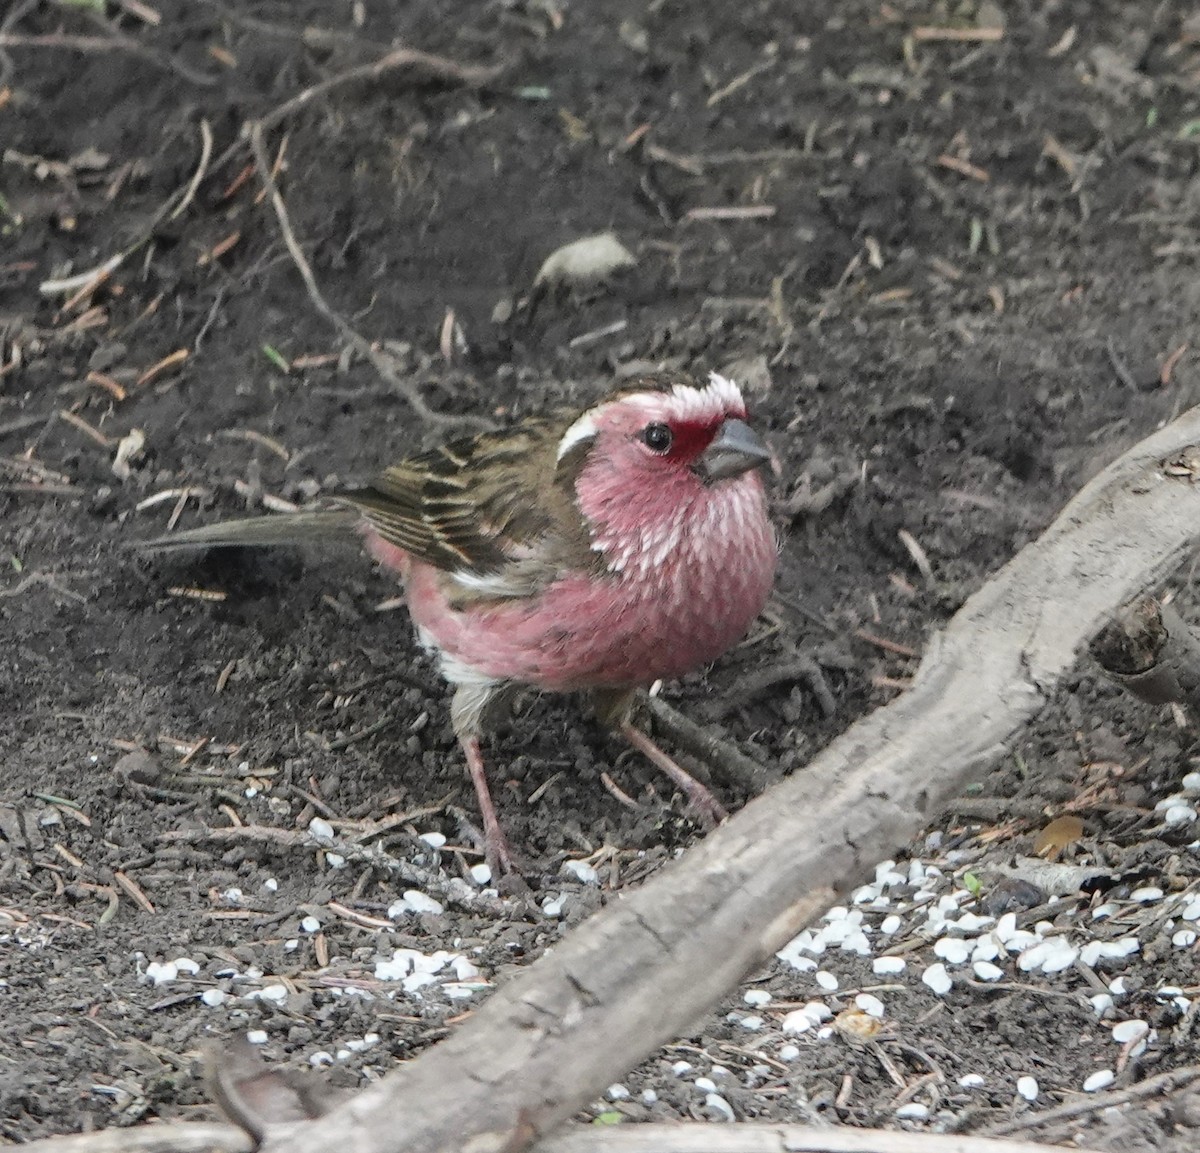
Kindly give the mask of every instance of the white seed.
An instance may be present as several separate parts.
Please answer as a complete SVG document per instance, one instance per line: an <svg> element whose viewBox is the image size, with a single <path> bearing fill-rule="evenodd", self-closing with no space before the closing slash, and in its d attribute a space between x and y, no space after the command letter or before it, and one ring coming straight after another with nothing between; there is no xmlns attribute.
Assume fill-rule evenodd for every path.
<svg viewBox="0 0 1200 1153"><path fill-rule="evenodd" d="M934 943L933 951L935 955L950 964L961 964L967 961L971 954L973 943L961 938L943 937Z"/></svg>
<svg viewBox="0 0 1200 1153"><path fill-rule="evenodd" d="M1039 1086L1037 1080L1031 1076L1023 1076L1017 1080L1016 1087L1018 1094L1026 1100L1032 1102L1036 1100L1039 1094Z"/></svg>
<svg viewBox="0 0 1200 1153"><path fill-rule="evenodd" d="M906 962L903 958L896 956L884 956L873 959L872 970L875 975L894 975L903 972L906 968Z"/></svg>
<svg viewBox="0 0 1200 1153"><path fill-rule="evenodd" d="M928 966L922 975L922 982L936 994L940 996L949 992L952 986L952 981L944 966L941 962Z"/></svg>
<svg viewBox="0 0 1200 1153"><path fill-rule="evenodd" d="M1091 1093L1107 1088L1115 1079L1114 1072L1110 1069L1103 1069L1095 1072L1086 1078L1083 1084L1083 1091Z"/></svg>
<svg viewBox="0 0 1200 1153"><path fill-rule="evenodd" d="M885 1012L883 1002L873 995L866 993L861 993L855 996L855 1005L863 1012L869 1016L878 1019L883 1017Z"/></svg>
<svg viewBox="0 0 1200 1153"><path fill-rule="evenodd" d="M1146 1021L1138 1019L1132 1019L1119 1022L1112 1027L1112 1039L1119 1044L1126 1044L1141 1039L1149 1033L1150 1027Z"/></svg>

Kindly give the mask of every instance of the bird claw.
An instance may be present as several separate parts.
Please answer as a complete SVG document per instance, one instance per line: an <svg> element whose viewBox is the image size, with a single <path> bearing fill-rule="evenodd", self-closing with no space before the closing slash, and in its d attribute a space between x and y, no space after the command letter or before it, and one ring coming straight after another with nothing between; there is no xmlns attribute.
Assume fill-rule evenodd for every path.
<svg viewBox="0 0 1200 1153"><path fill-rule="evenodd" d="M706 829L715 828L728 819L729 814L708 788L699 782L693 780L694 788L682 786L688 799L689 807L697 816Z"/></svg>

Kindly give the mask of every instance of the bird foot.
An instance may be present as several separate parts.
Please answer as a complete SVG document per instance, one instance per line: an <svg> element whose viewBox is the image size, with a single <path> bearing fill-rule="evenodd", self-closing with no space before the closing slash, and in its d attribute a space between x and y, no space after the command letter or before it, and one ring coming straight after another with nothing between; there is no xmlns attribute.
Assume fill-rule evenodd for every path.
<svg viewBox="0 0 1200 1153"><path fill-rule="evenodd" d="M716 827L728 817L727 811L708 788L685 770L647 735L627 720L620 725L620 731L629 743L669 777L686 795L692 808L707 828Z"/></svg>

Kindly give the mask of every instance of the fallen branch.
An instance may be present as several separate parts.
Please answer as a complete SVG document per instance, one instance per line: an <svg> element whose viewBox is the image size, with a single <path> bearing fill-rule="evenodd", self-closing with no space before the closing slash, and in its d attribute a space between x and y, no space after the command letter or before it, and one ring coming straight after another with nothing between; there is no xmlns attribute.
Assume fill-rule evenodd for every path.
<svg viewBox="0 0 1200 1153"><path fill-rule="evenodd" d="M537 1144L535 1153L1051 1153L1052 1147L1042 1144L959 1135L943 1135L895 1131L758 1123L728 1125L691 1123L683 1124L638 1124L605 1129L574 1128ZM41 1140L20 1147L28 1153L253 1153L254 1140L236 1125L186 1123L145 1126L138 1129L122 1129ZM1072 1147L1076 1153L1090 1153L1085 1149Z"/></svg>
<svg viewBox="0 0 1200 1153"><path fill-rule="evenodd" d="M575 1128L536 1145L536 1153L1053 1153L1050 1146L1022 1141L999 1140L970 1136L826 1126L808 1126L763 1123L711 1124L652 1124L621 1126L600 1132ZM1084 1149L1075 1149L1075 1153L1089 1153Z"/></svg>
<svg viewBox="0 0 1200 1153"><path fill-rule="evenodd" d="M911 691L856 724L808 766L752 803L673 866L590 921L490 999L451 1037L317 1121L269 1127L263 1151L370 1153L471 1149L518 1151L578 1110L663 1043L679 1035L763 960L922 828L931 816L997 761L1075 663L1077 653L1116 607L1174 570L1193 547L1200 522L1200 490L1176 465L1200 436L1200 409L1194 409L1129 451L1083 488L1051 526L970 598L940 636L932 638Z"/></svg>
<svg viewBox="0 0 1200 1153"><path fill-rule="evenodd" d="M1170 605L1161 605L1152 597L1142 597L1120 609L1090 645L1091 654L1113 682L1148 703L1159 705L1170 703L1195 706L1200 703L1200 638Z"/></svg>

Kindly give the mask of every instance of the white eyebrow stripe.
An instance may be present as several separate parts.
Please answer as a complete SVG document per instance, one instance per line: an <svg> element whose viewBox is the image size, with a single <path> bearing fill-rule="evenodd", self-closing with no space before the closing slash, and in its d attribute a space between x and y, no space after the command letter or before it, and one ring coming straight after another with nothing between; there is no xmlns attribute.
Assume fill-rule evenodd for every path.
<svg viewBox="0 0 1200 1153"><path fill-rule="evenodd" d="M593 409L585 413L570 426L559 443L556 455L556 463L561 461L566 454L579 444L596 436L597 432L595 416L601 409Z"/></svg>
<svg viewBox="0 0 1200 1153"><path fill-rule="evenodd" d="M733 381L713 372L704 387L698 388L690 384L677 384L668 395L677 407L675 411L686 419L721 415L731 410L744 410L744 400L740 389ZM641 395L632 394L588 410L569 427L559 442L556 454L556 462L560 462L574 447L598 435L597 418L613 405L626 405L640 402L647 412L647 416L656 415L663 407L664 393L648 392Z"/></svg>

